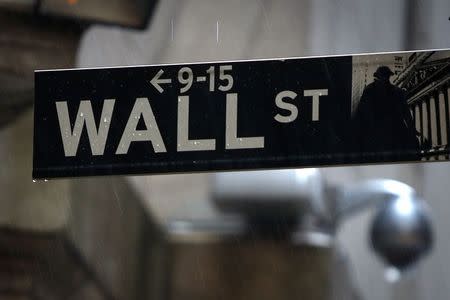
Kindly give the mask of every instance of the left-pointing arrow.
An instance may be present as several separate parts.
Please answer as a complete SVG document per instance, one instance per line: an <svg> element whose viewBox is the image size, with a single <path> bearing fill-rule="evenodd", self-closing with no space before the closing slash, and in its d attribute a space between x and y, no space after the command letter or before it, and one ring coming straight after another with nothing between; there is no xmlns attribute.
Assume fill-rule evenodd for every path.
<svg viewBox="0 0 450 300"><path fill-rule="evenodd" d="M164 91L164 90L161 86L161 84L168 84L172 82L172 80L170 79L163 79L159 78L164 74L164 71L161 69L153 78L150 82L159 92L159 93L163 93Z"/></svg>

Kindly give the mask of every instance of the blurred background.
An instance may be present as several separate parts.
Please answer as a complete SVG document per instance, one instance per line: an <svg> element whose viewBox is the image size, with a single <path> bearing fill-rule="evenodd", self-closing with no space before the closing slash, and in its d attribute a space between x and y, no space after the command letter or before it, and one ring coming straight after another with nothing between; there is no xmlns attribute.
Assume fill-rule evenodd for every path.
<svg viewBox="0 0 450 300"><path fill-rule="evenodd" d="M116 66L338 54L366 53L388 51L450 48L450 2L446 0L403 0L395 1L343 0L339 1L311 0L276 0L224 1L212 0L58 1L0 0L0 299L167 299L167 260L171 261L167 244L167 226L172 219L181 219L215 223L220 217L211 203L210 188L211 174L202 174L74 179L34 182L31 177L33 126L33 69ZM337 233L336 244L351 272L352 287L361 299L446 299L450 293L450 217L449 192L450 164L446 162L430 163L323 168L319 171L330 185L346 186L369 178L387 178L399 180L413 186L431 207L435 233L435 245L429 256L420 262L413 274L401 282L391 283L384 276L385 267L370 248L368 232L373 209L343 221ZM196 275L195 266L190 272Z"/></svg>

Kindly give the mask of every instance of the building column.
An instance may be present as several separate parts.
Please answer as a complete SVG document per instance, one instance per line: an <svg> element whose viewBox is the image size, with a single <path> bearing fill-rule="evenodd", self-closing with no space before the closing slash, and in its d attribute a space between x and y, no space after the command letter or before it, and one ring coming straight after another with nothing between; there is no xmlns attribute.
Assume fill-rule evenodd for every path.
<svg viewBox="0 0 450 300"><path fill-rule="evenodd" d="M427 101L423 101L422 104L422 142L426 142L424 141L427 140L429 141L428 127L428 116Z"/></svg>
<svg viewBox="0 0 450 300"><path fill-rule="evenodd" d="M430 106L430 115L431 139L431 143L432 147L434 147L438 146L438 126L437 122L436 103L435 98L436 97L432 96L429 100Z"/></svg>
<svg viewBox="0 0 450 300"><path fill-rule="evenodd" d="M449 142L450 138L450 86L447 87L447 92L445 102L446 102L447 126L446 124L447 132L447 139ZM444 97L445 99L445 94Z"/></svg>
<svg viewBox="0 0 450 300"><path fill-rule="evenodd" d="M415 107L415 114L414 112L415 120L415 127L416 129L420 134L422 136L421 119L421 117L420 104L416 104ZM422 137L421 139L420 139L422 143Z"/></svg>
<svg viewBox="0 0 450 300"><path fill-rule="evenodd" d="M440 134L441 140L440 138L441 143L439 143L443 146L444 146L448 144L447 130L447 120L446 107L444 94L441 90L439 93L439 107L440 127Z"/></svg>

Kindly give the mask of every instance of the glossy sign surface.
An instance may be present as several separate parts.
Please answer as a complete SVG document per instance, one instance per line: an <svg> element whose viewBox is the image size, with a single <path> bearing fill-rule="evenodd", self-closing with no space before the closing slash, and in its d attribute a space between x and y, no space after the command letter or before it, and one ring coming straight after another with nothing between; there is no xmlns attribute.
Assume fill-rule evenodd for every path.
<svg viewBox="0 0 450 300"><path fill-rule="evenodd" d="M186 64L91 69L36 71L34 163L33 178L44 178L103 175L160 173L317 166L402 161L415 161L448 158L449 103L448 92L450 51L426 51L363 55Z"/></svg>

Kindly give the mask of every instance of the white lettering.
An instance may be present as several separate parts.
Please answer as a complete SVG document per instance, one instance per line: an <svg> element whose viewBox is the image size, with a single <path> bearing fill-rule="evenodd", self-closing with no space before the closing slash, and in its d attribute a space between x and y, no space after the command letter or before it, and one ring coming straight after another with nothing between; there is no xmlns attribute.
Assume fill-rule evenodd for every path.
<svg viewBox="0 0 450 300"><path fill-rule="evenodd" d="M138 98L135 103L120 141L116 154L127 154L131 143L137 141L151 141L155 153L167 152L160 132L148 98ZM136 128L141 117L142 116L146 126L146 130L137 130Z"/></svg>
<svg viewBox="0 0 450 300"><path fill-rule="evenodd" d="M72 157L76 155L80 139L85 122L91 149L93 155L103 155L108 134L115 101L114 99L108 99L104 101L101 117L100 124L97 130L92 109L91 101L87 100L81 101L76 118L74 127L72 132L67 103L66 101L56 102L57 115L58 117L65 155L67 157Z"/></svg>
<svg viewBox="0 0 450 300"><path fill-rule="evenodd" d="M264 148L264 137L237 137L237 127L238 101L238 97L236 93L226 94L226 149L239 149L260 148Z"/></svg>
<svg viewBox="0 0 450 300"><path fill-rule="evenodd" d="M178 96L178 113L177 136L177 149L179 152L186 151L208 151L215 150L216 143L215 139L209 139L189 140L189 96Z"/></svg>
<svg viewBox="0 0 450 300"><path fill-rule="evenodd" d="M310 96L313 98L312 101L312 121L318 121L319 119L319 100L320 96L327 96L328 94L328 89L320 89L316 90L305 90L304 92L304 96L306 97Z"/></svg>
<svg viewBox="0 0 450 300"><path fill-rule="evenodd" d="M286 90L288 91L283 91L279 93L276 97L275 102L277 106L278 107L285 110L289 111L290 113L289 115L285 116L278 114L274 117L275 120L281 123L289 123L295 121L298 115L298 109L295 105L291 103L285 102L282 100L285 98L295 99L297 96L296 92Z"/></svg>

